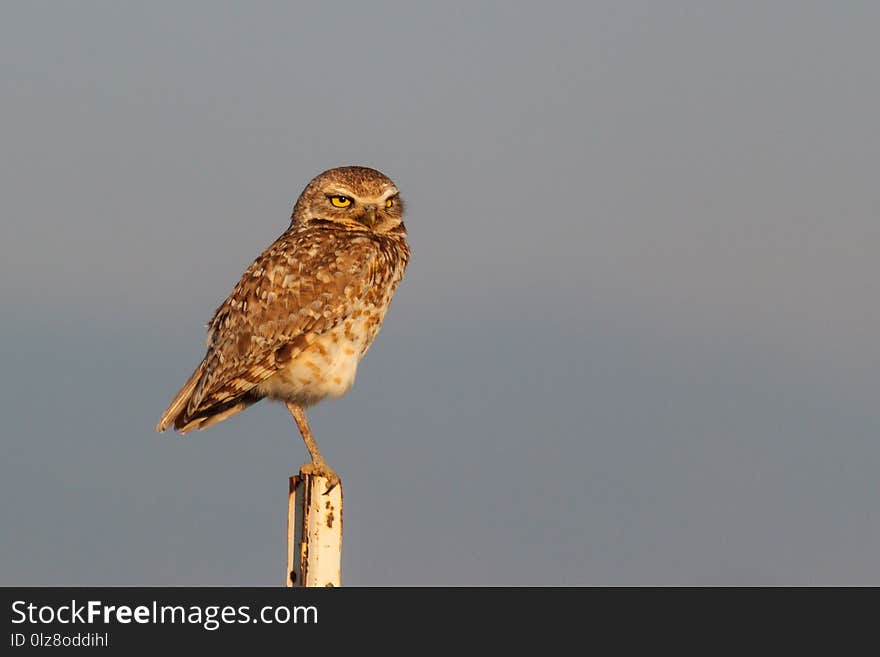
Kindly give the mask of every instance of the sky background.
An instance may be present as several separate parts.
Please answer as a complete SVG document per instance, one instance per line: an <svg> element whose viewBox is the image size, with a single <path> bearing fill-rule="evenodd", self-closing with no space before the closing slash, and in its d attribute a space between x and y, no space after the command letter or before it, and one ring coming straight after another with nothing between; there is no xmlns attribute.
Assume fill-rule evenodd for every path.
<svg viewBox="0 0 880 657"><path fill-rule="evenodd" d="M204 325L253 258L286 228L293 203L310 177L342 163L374 166L394 178L406 200L413 259L352 392L309 412L318 443L345 485L343 585L880 585L880 302L880 40L880 4L868 2L644 2L272 3L5 2L0 9L0 436L0 585L271 585L284 583L287 479L308 456L285 407L264 402L200 434L155 434L156 419L204 354Z"/></svg>

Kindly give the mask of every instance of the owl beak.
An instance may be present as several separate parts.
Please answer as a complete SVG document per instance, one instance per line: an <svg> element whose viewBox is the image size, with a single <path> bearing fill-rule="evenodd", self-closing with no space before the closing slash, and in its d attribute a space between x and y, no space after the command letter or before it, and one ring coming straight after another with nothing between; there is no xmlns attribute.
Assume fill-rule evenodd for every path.
<svg viewBox="0 0 880 657"><path fill-rule="evenodd" d="M374 227L376 223L376 205L366 205L364 214L360 218L361 223L365 224L370 228Z"/></svg>

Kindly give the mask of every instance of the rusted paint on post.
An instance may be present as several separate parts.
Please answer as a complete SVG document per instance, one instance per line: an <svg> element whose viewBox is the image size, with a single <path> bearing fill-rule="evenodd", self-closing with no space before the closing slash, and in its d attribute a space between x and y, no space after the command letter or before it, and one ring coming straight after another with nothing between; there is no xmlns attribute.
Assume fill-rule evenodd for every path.
<svg viewBox="0 0 880 657"><path fill-rule="evenodd" d="M326 478L301 472L289 479L286 586L300 586L313 587L340 586L342 534L342 488L341 483L325 494L327 483Z"/></svg>

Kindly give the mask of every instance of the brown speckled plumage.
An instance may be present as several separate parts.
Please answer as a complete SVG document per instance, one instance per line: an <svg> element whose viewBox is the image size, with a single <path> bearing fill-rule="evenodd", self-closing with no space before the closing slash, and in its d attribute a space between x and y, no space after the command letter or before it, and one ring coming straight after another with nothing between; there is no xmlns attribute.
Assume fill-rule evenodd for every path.
<svg viewBox="0 0 880 657"><path fill-rule="evenodd" d="M378 171L362 167L344 167L324 172L309 183L294 206L290 227L248 267L230 295L217 309L209 325L206 356L164 413L157 427L158 432L172 426L182 432L207 427L266 397L305 407L325 397L343 395L353 383L357 363L375 338L409 258L402 204L393 182ZM332 197L349 199L349 207L334 207Z"/></svg>

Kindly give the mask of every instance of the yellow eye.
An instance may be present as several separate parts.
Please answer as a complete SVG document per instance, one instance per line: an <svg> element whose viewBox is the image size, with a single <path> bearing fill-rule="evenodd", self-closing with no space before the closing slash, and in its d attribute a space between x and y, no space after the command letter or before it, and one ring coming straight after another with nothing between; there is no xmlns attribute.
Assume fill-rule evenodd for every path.
<svg viewBox="0 0 880 657"><path fill-rule="evenodd" d="M348 207L352 204L352 200L347 197L339 195L334 195L329 197L332 205L338 208L343 208Z"/></svg>
<svg viewBox="0 0 880 657"><path fill-rule="evenodd" d="M389 198L389 199L386 200L385 207L387 208L391 208L393 205L393 200Z"/></svg>

